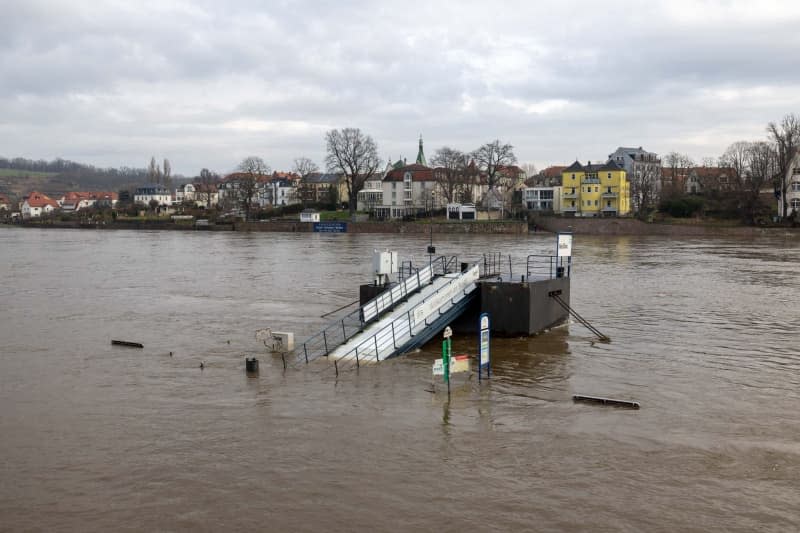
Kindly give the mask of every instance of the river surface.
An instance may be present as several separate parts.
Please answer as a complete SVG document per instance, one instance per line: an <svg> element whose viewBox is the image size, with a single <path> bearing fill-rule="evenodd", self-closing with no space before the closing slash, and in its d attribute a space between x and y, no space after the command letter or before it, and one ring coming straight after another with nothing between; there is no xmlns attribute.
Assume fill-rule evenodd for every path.
<svg viewBox="0 0 800 533"><path fill-rule="evenodd" d="M575 237L571 303L613 342L602 345L577 322L534 338L494 339L492 381L455 380L450 402L440 385L432 392L431 364L440 352L438 341L413 354L336 376L324 362L283 371L280 359L264 353L254 335L258 328L292 331L300 341L327 321L320 316L357 298L357 284L369 282L373 248L392 249L424 261L425 236L54 230L0 227L0 531L795 531L800 530L800 244L797 239L673 239L658 237ZM489 250L511 255L519 266L527 255L554 250L554 235L436 237L437 251L470 260ZM638 411L572 403L572 393L632 399L642 404ZM261 375L248 378L243 369L246 354L261 358ZM455 337L454 352L475 353L475 336ZM142 342L144 350L111 347L111 338Z"/></svg>

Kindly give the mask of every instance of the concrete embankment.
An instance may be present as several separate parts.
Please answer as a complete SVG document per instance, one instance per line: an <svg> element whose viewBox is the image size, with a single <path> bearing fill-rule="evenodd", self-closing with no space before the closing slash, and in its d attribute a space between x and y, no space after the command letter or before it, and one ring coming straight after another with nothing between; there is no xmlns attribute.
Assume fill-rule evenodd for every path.
<svg viewBox="0 0 800 533"><path fill-rule="evenodd" d="M527 222L513 221L483 221L474 223L468 222L444 222L422 223L390 222L346 222L346 233L387 233L410 234L428 234L432 229L434 233L461 234L528 234L528 226ZM302 223L298 221L270 221L262 222L236 223L235 231L270 232L314 232L313 223Z"/></svg>
<svg viewBox="0 0 800 533"><path fill-rule="evenodd" d="M102 224L54 221L30 223L24 223L26 227L72 229L101 229L105 230L118 229L136 230L231 231L256 232L314 232L314 224L290 220L271 221L228 224L221 224L199 227L190 224L154 221L118 221ZM347 233L426 234L432 231L439 234L528 234L528 223L518 221L481 221L479 222L435 222L431 223L387 222L346 222L344 228Z"/></svg>
<svg viewBox="0 0 800 533"><path fill-rule="evenodd" d="M576 234L591 235L653 235L683 237L690 236L706 237L735 236L749 237L769 235L796 235L800 232L796 228L776 227L766 227L730 226L689 224L646 223L636 219L628 218L575 218L553 217L535 217L533 221L539 229L552 232L572 232Z"/></svg>

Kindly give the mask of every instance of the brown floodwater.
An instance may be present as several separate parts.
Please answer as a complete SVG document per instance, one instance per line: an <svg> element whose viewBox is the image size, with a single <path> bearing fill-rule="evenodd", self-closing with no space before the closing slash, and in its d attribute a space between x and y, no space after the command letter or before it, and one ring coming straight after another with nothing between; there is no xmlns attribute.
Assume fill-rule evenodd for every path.
<svg viewBox="0 0 800 533"><path fill-rule="evenodd" d="M410 355L339 375L323 362L283 371L280 360L265 354L254 335L259 328L292 331L300 340L327 322L320 316L357 298L357 284L370 281L372 249L389 248L424 261L425 236L43 230L0 227L0 531L262 530L267 531L797 531L800 527L800 246L797 238L729 239L673 239L658 237L575 237L571 304L613 342L595 343L590 332L576 323L533 338L492 339L493 375L489 382L458 377L449 402L441 386L432 393L431 364L441 351L437 341ZM555 247L553 235L436 237L437 251L471 260L490 250L512 255L520 266L528 254L548 253ZM638 400L640 411L572 403L574 393ZM454 341L455 352L475 353L476 336L458 336ZM259 356L262 369L257 379L244 375L244 357ZM111 338L142 342L144 350L111 347Z"/></svg>

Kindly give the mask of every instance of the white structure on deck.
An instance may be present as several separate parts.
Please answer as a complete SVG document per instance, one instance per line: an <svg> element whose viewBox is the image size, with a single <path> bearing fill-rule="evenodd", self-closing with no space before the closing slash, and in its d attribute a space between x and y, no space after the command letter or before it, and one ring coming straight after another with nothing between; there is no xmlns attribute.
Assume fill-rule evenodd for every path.
<svg viewBox="0 0 800 533"><path fill-rule="evenodd" d="M300 222L320 222L320 213L312 209L304 209L300 214Z"/></svg>

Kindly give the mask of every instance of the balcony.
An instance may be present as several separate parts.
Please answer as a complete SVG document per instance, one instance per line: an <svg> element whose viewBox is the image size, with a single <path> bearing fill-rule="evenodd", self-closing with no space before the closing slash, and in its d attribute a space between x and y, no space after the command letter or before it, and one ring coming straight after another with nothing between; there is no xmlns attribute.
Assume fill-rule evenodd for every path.
<svg viewBox="0 0 800 533"><path fill-rule="evenodd" d="M578 197L578 193L568 193L566 192L562 194L562 197L566 199L577 199Z"/></svg>
<svg viewBox="0 0 800 533"><path fill-rule="evenodd" d="M561 208L562 212L570 212L574 213L578 211L578 207L576 206L565 206Z"/></svg>
<svg viewBox="0 0 800 533"><path fill-rule="evenodd" d="M602 193L602 198L606 199L614 199L618 197L618 193L614 192L607 192L607 191Z"/></svg>
<svg viewBox="0 0 800 533"><path fill-rule="evenodd" d="M600 179L598 178L593 177L591 178L587 177L583 179L581 183L584 184L600 184Z"/></svg>

